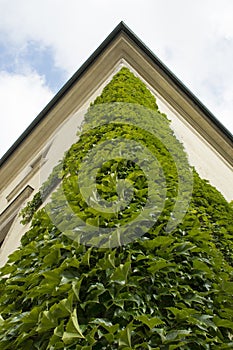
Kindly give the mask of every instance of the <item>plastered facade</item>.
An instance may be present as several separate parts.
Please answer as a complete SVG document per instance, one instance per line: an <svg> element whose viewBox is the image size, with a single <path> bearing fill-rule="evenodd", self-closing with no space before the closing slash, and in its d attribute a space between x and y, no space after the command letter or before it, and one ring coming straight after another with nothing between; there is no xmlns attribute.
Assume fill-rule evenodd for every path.
<svg viewBox="0 0 233 350"><path fill-rule="evenodd" d="M183 144L188 156L190 164L194 166L202 178L206 179L221 192L228 201L233 200L232 152L227 142L188 100L177 91L165 78L162 73L155 69L150 61L128 40L123 36L111 44L107 52L100 56L97 61L48 114L44 119L23 142L2 168L0 174L1 184L0 191L0 219L3 214L11 224L0 249L0 266L6 262L8 255L19 246L22 235L29 229L29 225L23 226L20 222L18 214L28 201L33 197L59 160L62 159L64 153L77 139L76 132L82 122L85 112L89 105L101 92L104 86L110 81L112 77L122 66L126 66L144 81L156 98L160 111L166 114L177 137ZM7 210L14 205L16 206L7 217ZM0 220L0 229L5 225ZM20 200L22 194L28 196ZM31 189L26 193L24 189Z"/></svg>

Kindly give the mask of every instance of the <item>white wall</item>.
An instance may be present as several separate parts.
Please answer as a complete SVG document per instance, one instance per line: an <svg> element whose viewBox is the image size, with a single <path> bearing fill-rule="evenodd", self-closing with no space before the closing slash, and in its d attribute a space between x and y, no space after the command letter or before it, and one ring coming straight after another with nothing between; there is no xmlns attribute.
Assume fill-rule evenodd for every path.
<svg viewBox="0 0 233 350"><path fill-rule="evenodd" d="M173 108L166 103L162 98L157 96L157 103L161 112L165 113L171 121L171 127L177 137L183 144L188 156L190 164L195 167L197 171L202 178L206 179L223 194L227 201L233 200L233 170L225 160L192 128L181 116L176 113Z"/></svg>
<svg viewBox="0 0 233 350"><path fill-rule="evenodd" d="M226 162L179 114L159 95L157 91L153 91L150 87L156 97L157 103L161 112L165 113L171 121L171 126L179 140L183 143L189 157L190 164L196 168L201 177L209 180L211 184L217 188L225 197L229 201L233 199L233 182L232 169ZM29 200L33 197L59 160L63 158L64 152L74 143L77 138L76 134L78 127L81 123L86 109L96 96L100 94L104 86L110 81L112 77L122 66L122 59L120 64L107 80L90 98L80 109L68 117L66 121L58 127L51 137L46 142L40 152L44 149L48 149L46 157L46 161L42 166L30 179L27 184L34 188ZM20 243L20 239L29 226L24 227L20 223L20 218L16 218L0 250L0 266L6 262L7 256L17 248ZM31 161L26 167L22 169L20 174L14 178L13 174L12 181L2 192L0 196L0 203L1 213L9 204L6 199L7 195L20 183L31 170L31 165L38 156L39 153L32 157Z"/></svg>

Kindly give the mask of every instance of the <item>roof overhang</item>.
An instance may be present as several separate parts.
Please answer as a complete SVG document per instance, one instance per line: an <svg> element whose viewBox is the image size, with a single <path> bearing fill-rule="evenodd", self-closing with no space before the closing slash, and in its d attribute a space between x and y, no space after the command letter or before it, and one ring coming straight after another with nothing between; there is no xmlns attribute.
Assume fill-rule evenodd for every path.
<svg viewBox="0 0 233 350"><path fill-rule="evenodd" d="M233 136L214 116L184 85L140 40L122 21L64 86L44 109L0 160L0 183L1 189L11 181L13 168L15 177L19 172L38 151L61 124L73 113L85 103L107 80L116 70L123 60L130 66L165 100L211 145L231 167L233 164Z"/></svg>

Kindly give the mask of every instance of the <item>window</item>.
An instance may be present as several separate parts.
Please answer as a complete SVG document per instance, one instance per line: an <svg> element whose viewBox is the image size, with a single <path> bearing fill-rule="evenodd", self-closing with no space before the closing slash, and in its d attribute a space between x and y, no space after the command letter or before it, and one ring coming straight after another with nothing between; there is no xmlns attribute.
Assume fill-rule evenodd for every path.
<svg viewBox="0 0 233 350"><path fill-rule="evenodd" d="M13 201L0 215L0 246L1 246L14 221L14 220L18 214L22 206L26 199L30 196L34 189L31 186L27 185Z"/></svg>

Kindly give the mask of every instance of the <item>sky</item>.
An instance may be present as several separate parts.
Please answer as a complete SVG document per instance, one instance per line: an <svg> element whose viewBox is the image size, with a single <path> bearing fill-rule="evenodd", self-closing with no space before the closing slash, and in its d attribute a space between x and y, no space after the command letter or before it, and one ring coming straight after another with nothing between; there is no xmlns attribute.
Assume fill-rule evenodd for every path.
<svg viewBox="0 0 233 350"><path fill-rule="evenodd" d="M1 123L0 134L0 159L45 106L66 82L87 59L117 25L122 20L181 81L192 91L229 131L233 134L233 0L85 0L0 0L0 119Z"/></svg>

